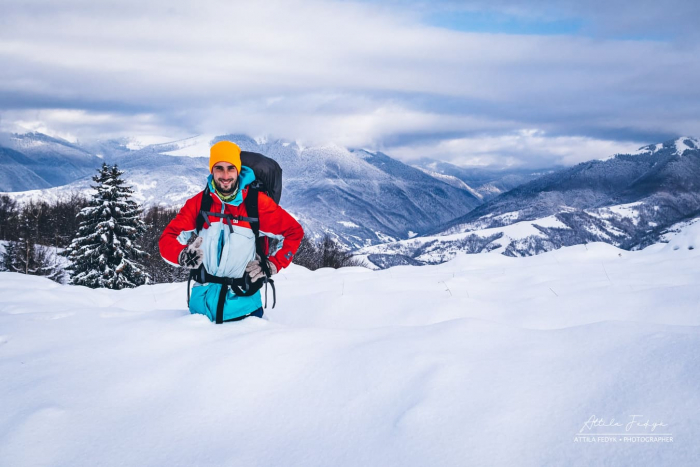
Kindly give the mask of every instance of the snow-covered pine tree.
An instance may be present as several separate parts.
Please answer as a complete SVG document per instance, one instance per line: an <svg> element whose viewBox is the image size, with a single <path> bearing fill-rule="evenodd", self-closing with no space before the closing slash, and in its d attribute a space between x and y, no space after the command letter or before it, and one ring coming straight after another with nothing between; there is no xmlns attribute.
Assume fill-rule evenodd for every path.
<svg viewBox="0 0 700 467"><path fill-rule="evenodd" d="M2 259L2 262L0 266L0 270L4 271L15 272L21 272L22 268L18 259L19 259L21 248L18 241L12 240L6 243L4 247L4 251Z"/></svg>
<svg viewBox="0 0 700 467"><path fill-rule="evenodd" d="M111 167L104 163L93 180L97 185L92 187L97 191L90 201L88 206L82 209L78 215L80 226L76 237L65 251L72 263L68 268L71 272L70 283L95 288L121 289L135 287L149 282L149 276L137 261L147 256L134 241L145 232L146 226L140 218L142 210L131 198L132 190L120 176L124 173L115 165Z"/></svg>

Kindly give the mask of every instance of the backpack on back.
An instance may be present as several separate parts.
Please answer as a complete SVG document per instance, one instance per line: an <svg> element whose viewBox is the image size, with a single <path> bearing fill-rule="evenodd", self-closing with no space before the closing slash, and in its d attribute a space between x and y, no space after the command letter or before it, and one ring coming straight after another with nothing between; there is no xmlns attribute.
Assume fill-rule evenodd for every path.
<svg viewBox="0 0 700 467"><path fill-rule="evenodd" d="M246 151L241 151L241 164L252 169L255 175L256 180L261 182L262 186L259 191L265 192L279 206L282 192L282 169L276 161L270 158L258 153Z"/></svg>

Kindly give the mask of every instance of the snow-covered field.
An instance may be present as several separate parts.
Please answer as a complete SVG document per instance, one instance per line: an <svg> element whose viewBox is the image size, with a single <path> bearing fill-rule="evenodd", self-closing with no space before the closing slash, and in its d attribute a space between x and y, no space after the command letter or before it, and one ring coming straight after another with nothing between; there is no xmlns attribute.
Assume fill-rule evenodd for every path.
<svg viewBox="0 0 700 467"><path fill-rule="evenodd" d="M700 247L697 232L683 232L666 244L631 253L600 243L567 248L532 257L511 258L500 255L463 255L437 266L310 271L294 266L278 275L278 305L265 316L217 326L185 310L185 284L154 285L126 291L92 290L10 273L0 273L0 466L607 466L628 465L691 466L700 460Z"/></svg>

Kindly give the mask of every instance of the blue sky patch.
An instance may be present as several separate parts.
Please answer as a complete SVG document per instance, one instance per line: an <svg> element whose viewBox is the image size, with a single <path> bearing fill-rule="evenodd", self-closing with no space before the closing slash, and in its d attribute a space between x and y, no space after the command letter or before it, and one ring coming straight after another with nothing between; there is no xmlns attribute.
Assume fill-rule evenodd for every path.
<svg viewBox="0 0 700 467"><path fill-rule="evenodd" d="M580 33L585 22L576 18L555 20L547 20L511 15L499 12L477 11L450 11L444 10L430 13L426 18L427 23L434 26L465 32L540 35L570 35Z"/></svg>

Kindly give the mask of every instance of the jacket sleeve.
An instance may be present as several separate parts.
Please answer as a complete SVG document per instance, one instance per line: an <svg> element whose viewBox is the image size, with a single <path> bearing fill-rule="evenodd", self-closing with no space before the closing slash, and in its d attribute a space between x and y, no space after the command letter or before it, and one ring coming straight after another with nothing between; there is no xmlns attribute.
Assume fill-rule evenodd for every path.
<svg viewBox="0 0 700 467"><path fill-rule="evenodd" d="M259 193L258 205L260 224L260 233L278 241L277 247L277 251L272 251L269 257L269 261L275 265L278 271L290 264L299 246L304 235L302 227L290 214L280 207L269 197L263 193Z"/></svg>
<svg viewBox="0 0 700 467"><path fill-rule="evenodd" d="M191 233L196 230L196 217L199 212L201 194L189 199L188 199L177 215L166 227L160 237L159 242L159 248L161 256L165 261L174 266L179 266L178 261L179 255L186 246Z"/></svg>

